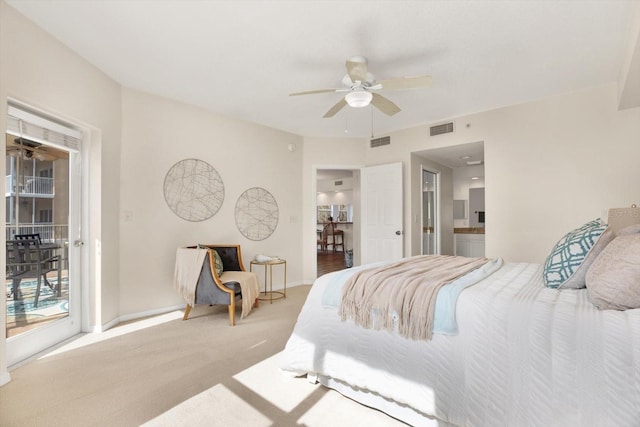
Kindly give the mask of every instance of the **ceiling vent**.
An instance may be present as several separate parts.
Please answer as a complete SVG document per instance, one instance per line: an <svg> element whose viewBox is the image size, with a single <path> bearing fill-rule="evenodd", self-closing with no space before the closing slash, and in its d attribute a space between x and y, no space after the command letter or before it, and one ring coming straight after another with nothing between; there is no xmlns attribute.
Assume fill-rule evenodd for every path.
<svg viewBox="0 0 640 427"><path fill-rule="evenodd" d="M340 186L343 185L343 181L341 180L336 180L338 181L334 181L334 185L336 186Z"/></svg>
<svg viewBox="0 0 640 427"><path fill-rule="evenodd" d="M371 140L370 142L371 144L371 148L374 148L387 145L390 145L390 139L389 135L384 137L376 138Z"/></svg>
<svg viewBox="0 0 640 427"><path fill-rule="evenodd" d="M448 133L453 133L454 131L454 123L452 122L448 122L450 123L447 123L436 125L430 127L430 136L435 136Z"/></svg>

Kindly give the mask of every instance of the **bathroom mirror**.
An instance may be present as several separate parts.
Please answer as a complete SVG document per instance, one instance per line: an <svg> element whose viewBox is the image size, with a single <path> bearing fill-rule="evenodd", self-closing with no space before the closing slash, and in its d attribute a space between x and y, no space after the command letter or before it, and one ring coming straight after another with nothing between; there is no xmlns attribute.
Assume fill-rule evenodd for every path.
<svg viewBox="0 0 640 427"><path fill-rule="evenodd" d="M453 218L456 219L465 219L467 218L466 211L466 200L454 200L453 203Z"/></svg>

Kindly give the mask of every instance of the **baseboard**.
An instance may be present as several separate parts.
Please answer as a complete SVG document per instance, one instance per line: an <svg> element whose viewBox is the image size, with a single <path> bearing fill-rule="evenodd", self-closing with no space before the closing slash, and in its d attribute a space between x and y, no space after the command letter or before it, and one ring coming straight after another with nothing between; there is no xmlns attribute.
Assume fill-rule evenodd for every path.
<svg viewBox="0 0 640 427"><path fill-rule="evenodd" d="M186 303L178 305L157 309L135 313L119 316L120 322L123 322L156 315L163 314L177 310L184 310L186 306Z"/></svg>
<svg viewBox="0 0 640 427"><path fill-rule="evenodd" d="M2 386L10 382L11 380L11 378L9 372L2 372L4 373L0 374L0 386Z"/></svg>
<svg viewBox="0 0 640 427"><path fill-rule="evenodd" d="M104 324L100 325L95 325L89 328L90 330L87 332L95 333L99 333L104 332L117 325L123 322L161 314L163 314L177 310L184 310L185 304L176 305L168 307L141 312L129 314L119 316Z"/></svg>
<svg viewBox="0 0 640 427"><path fill-rule="evenodd" d="M91 328L91 332L98 333L103 332L123 322L135 320L142 318L163 314L178 310L184 310L186 306L186 302L185 304L176 305L147 311L122 315L102 325L95 325ZM308 284L303 281L295 281L287 284L287 288ZM284 288L274 286L273 290L281 290Z"/></svg>

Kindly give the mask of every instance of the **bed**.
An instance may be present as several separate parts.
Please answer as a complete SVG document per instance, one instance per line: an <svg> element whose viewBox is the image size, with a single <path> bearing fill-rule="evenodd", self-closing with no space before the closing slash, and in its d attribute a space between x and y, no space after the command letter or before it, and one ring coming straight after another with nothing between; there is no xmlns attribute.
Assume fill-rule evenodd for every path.
<svg viewBox="0 0 640 427"><path fill-rule="evenodd" d="M594 305L588 289L553 289L547 284L548 265L528 263L497 263L495 269L484 278L460 290L455 301L454 327L439 327L434 321L434 333L430 340L407 339L390 330L366 329L349 320L343 321L335 304L328 303L337 283L343 283L360 268L376 267L365 266L324 275L315 281L286 346L280 357L280 367L285 373L321 383L355 400L384 412L411 425L424 426L640 426L640 309L600 310Z"/></svg>

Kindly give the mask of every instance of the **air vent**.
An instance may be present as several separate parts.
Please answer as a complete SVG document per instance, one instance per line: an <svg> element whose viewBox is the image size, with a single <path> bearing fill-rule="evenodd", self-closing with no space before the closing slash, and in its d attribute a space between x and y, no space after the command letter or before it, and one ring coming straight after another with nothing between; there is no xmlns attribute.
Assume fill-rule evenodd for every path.
<svg viewBox="0 0 640 427"><path fill-rule="evenodd" d="M334 185L336 186L340 186L343 185L343 181L341 180L337 180L339 181L334 181Z"/></svg>
<svg viewBox="0 0 640 427"><path fill-rule="evenodd" d="M390 139L389 135L384 137L377 138L371 140L371 148L374 148L390 144Z"/></svg>
<svg viewBox="0 0 640 427"><path fill-rule="evenodd" d="M430 129L430 136L435 136L443 134L450 133L454 132L454 126L453 122L449 122L449 123L440 124L440 125L431 126Z"/></svg>

